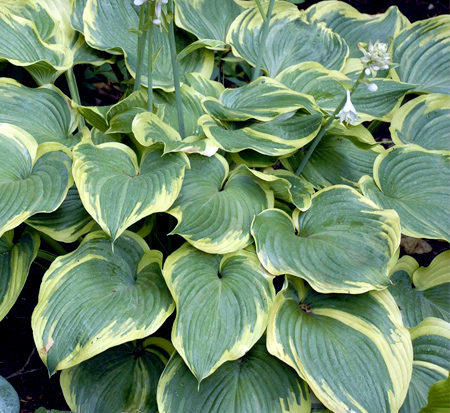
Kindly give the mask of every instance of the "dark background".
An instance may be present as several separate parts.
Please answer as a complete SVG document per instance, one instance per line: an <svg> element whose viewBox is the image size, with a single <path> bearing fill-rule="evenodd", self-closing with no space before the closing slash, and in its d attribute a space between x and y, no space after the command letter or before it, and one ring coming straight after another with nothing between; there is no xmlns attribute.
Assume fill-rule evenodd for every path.
<svg viewBox="0 0 450 413"><path fill-rule="evenodd" d="M38 266L33 265L23 291L15 305L8 315L0 324L0 375L8 379L15 388L20 396L22 409L20 413L31 413L41 406L54 409L69 410L64 401L59 384L59 373L49 379L46 369L35 351L30 322L32 312L37 303L37 297L43 272ZM372 14L383 12L391 5L397 5L403 13L412 21L420 20L449 12L449 2L443 1L427 1L409 0L387 1L351 0L346 2L357 8L360 12ZM448 243L437 241L427 241L433 249L429 254L413 255L422 265L428 265L434 256L448 248ZM318 1L307 1L299 7L306 8ZM0 76L5 76L5 73L0 72Z"/></svg>

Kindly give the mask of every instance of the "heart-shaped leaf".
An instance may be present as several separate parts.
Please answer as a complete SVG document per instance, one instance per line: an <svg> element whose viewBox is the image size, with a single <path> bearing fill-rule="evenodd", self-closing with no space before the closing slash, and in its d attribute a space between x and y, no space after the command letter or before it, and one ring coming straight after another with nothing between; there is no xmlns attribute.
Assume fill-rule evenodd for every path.
<svg viewBox="0 0 450 413"><path fill-rule="evenodd" d="M443 153L428 151L415 145L408 145L403 147L395 147L389 151L379 155L374 164L373 179L369 177L362 177L359 183L364 194L382 207L394 209L400 217L403 234L417 238L445 239L450 241L450 220L448 220L448 205L450 205L450 193L448 189L448 178L450 174L450 155Z"/></svg>
<svg viewBox="0 0 450 413"><path fill-rule="evenodd" d="M429 267L419 267L418 263L411 256L404 256L397 263L392 272L391 279L393 285L388 289L394 297L399 307L403 317L403 321L406 327L415 327L427 317L435 317L450 322L450 310L447 305L450 299L450 251L446 251L437 256L432 262Z"/></svg>
<svg viewBox="0 0 450 413"><path fill-rule="evenodd" d="M328 69L339 70L343 67L349 52L347 44L340 36L322 25L310 24L302 19L302 14L295 5L282 1L277 1L274 6L272 18L269 23L269 28L262 61L262 68L269 76L274 77L283 70L291 66L307 61L314 61L325 65ZM256 65L261 42L264 20L258 8L254 6L237 17L231 26L227 38L227 43L231 43L234 55L241 57L253 66ZM270 3L267 2L261 6L266 14ZM301 39L301 41L295 41L291 39Z"/></svg>
<svg viewBox="0 0 450 413"><path fill-rule="evenodd" d="M96 146L89 142L82 142L73 149L74 159L73 174L84 207L108 235L115 241L130 225L153 213L166 211L172 205L179 193L183 180L185 168L190 164L185 154L174 153L163 155L162 148L154 146L146 149L143 153L139 164L135 153L126 145L119 143L107 143Z"/></svg>
<svg viewBox="0 0 450 413"><path fill-rule="evenodd" d="M416 22L403 30L394 38L392 47L393 53L393 62L398 65L390 71L393 77L407 83L419 85L416 90L422 92L441 93L450 94L450 84L448 80L450 76L450 38L448 35L450 28L450 16L445 14L443 15Z"/></svg>
<svg viewBox="0 0 450 413"><path fill-rule="evenodd" d="M359 294L367 291L384 289L389 283L388 277L392 258L400 244L400 229L398 215L393 210L381 210L372 202L350 187L339 185L322 190L313 195L311 207L305 212L295 210L292 219L283 211L276 209L267 210L256 216L252 226L252 234L255 239L257 254L263 266L274 275L290 274L306 279L315 290L324 293L340 293Z"/></svg>
<svg viewBox="0 0 450 413"><path fill-rule="evenodd" d="M255 254L244 250L223 256L205 254L186 243L166 259L163 274L176 303L177 315L173 328L172 341L177 350L199 382L211 375L226 361L235 360L243 356L260 339L266 328L269 310L276 294L272 282L272 277L262 269ZM202 303L200 308L197 303Z"/></svg>
<svg viewBox="0 0 450 413"><path fill-rule="evenodd" d="M61 205L73 183L71 171L72 165L71 153L66 147L59 143L44 143L40 146L31 135L19 127L10 124L0 123L0 130L0 181L0 227L0 237L7 231L16 227L34 214L41 212L49 213L54 211Z"/></svg>
<svg viewBox="0 0 450 413"><path fill-rule="evenodd" d="M38 304L33 312L32 324L35 343L41 357L51 374L58 370L72 367L112 347L132 340L146 337L156 331L173 311L175 307L161 273L162 255L159 251L151 251L141 237L131 232L126 232L115 242L113 251L111 241L102 231L87 234L77 251L56 259L45 274L41 285Z"/></svg>
<svg viewBox="0 0 450 413"><path fill-rule="evenodd" d="M450 100L447 95L434 94L424 95L410 101L397 110L392 120L390 128L392 139L396 145L415 144L429 150L441 150L450 151L450 130L448 127L450 120Z"/></svg>
<svg viewBox="0 0 450 413"><path fill-rule="evenodd" d="M156 393L159 378L173 351L173 346L167 340L159 338L149 338L139 345L135 342L125 344L108 350L72 368L63 370L60 381L64 396L67 403L73 411L89 413L105 413L140 412L153 413L157 412Z"/></svg>
<svg viewBox="0 0 450 413"><path fill-rule="evenodd" d="M435 318L427 318L416 327L410 330L414 353L413 369L411 382L409 386L408 394L402 407L400 413L420 412L422 407L426 405L427 398L431 385L448 377L450 368L450 324L442 320Z"/></svg>
<svg viewBox="0 0 450 413"><path fill-rule="evenodd" d="M255 215L264 210L273 206L274 199L273 194L265 183L259 180L245 168L238 168L230 174L228 162L219 154L209 158L194 154L190 156L191 169L187 171L179 197L168 212L177 218L178 224L172 233L180 235L195 247L208 253L217 254L224 254L238 251L251 243L250 229L251 223Z"/></svg>
<svg viewBox="0 0 450 413"><path fill-rule="evenodd" d="M5 317L16 301L24 285L28 275L29 269L37 254L40 242L39 237L35 231L26 230L17 243L13 242L14 231L11 230L5 233L0 239L0 321Z"/></svg>
<svg viewBox="0 0 450 413"><path fill-rule="evenodd" d="M161 377L158 387L157 399L160 413L185 413L187 405L192 412L201 413L237 413L260 412L282 413L286 412L309 413L311 409L311 403L306 385L290 367L268 354L262 339L241 359L225 363L211 376L203 381L199 387L197 380L177 353L172 356Z"/></svg>
<svg viewBox="0 0 450 413"><path fill-rule="evenodd" d="M359 42L369 43L370 42L374 43L378 40L384 43L390 43L390 39L394 36L402 29L410 25L409 21L399 10L396 6L391 6L386 12L373 15L360 13L357 9L342 1L322 1L313 5L306 10L306 16L308 21L316 23L323 22L334 32L340 35L346 42L350 50L350 57L361 57L362 53L357 46Z"/></svg>
<svg viewBox="0 0 450 413"><path fill-rule="evenodd" d="M9 382L0 375L0 411L3 413L20 413L20 403L18 394Z"/></svg>
<svg viewBox="0 0 450 413"><path fill-rule="evenodd" d="M393 298L386 290L366 293L361 295L327 295L319 294L305 286L302 280L294 277L288 277L282 291L278 294L271 312L267 334L267 345L269 352L296 369L297 373L305 380L324 405L334 412L375 413L384 412L397 412L405 398L411 376L413 354L409 332L403 327L400 313Z"/></svg>

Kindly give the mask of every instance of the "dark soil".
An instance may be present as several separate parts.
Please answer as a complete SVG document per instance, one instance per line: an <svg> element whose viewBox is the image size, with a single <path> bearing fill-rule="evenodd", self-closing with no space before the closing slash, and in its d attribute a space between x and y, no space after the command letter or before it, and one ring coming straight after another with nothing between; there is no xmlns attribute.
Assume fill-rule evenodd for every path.
<svg viewBox="0 0 450 413"><path fill-rule="evenodd" d="M7 378L17 391L21 399L22 413L33 413L39 406L62 410L69 410L64 400L59 384L59 373L50 378L35 349L31 328L31 315L36 304L43 271L39 266L33 264L28 279L20 297L8 315L0 324L0 375ZM362 12L372 14L383 12L391 5L397 5L404 14L412 21L420 20L449 12L449 2L438 1L399 0L393 1L350 0L346 1ZM422 254L411 254L422 266L427 266L436 255L445 250L449 249L449 244L445 242L432 240L424 240L431 245L432 251ZM105 95L105 85L97 95L86 88L83 98L91 104L109 104L117 100L117 88L110 86L110 96ZM0 68L2 76L11 76L11 68ZM380 128L376 137L381 141L386 133L385 128ZM170 334L170 326L166 323L161 332L165 336ZM300 8L305 8L319 1L306 1ZM27 74L23 71L24 83L28 83ZM61 85L64 90L66 85Z"/></svg>

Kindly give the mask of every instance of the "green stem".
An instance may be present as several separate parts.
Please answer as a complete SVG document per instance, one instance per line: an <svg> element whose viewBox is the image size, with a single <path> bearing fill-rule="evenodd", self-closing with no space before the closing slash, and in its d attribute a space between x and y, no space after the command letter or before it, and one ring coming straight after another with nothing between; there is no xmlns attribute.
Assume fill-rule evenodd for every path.
<svg viewBox="0 0 450 413"><path fill-rule="evenodd" d="M183 107L181 93L180 80L179 67L177 58L177 54L175 38L174 19L174 11L173 0L169 0L168 5L168 11L171 16L169 27L169 41L171 58L172 62L174 83L175 89L175 94L177 107L179 128L179 132L183 140L186 137L183 112Z"/></svg>
<svg viewBox="0 0 450 413"><path fill-rule="evenodd" d="M59 255L65 255L68 253L67 252L59 243L49 236L39 231L39 234L42 240L44 240L48 246L52 249Z"/></svg>
<svg viewBox="0 0 450 413"><path fill-rule="evenodd" d="M254 69L253 74L252 80L254 80L260 75L260 71L263 58L265 52L266 42L269 30L270 19L271 19L274 6L275 0L270 0L270 2L267 13L266 17L262 12L262 16L264 20L259 48L257 61ZM260 11L261 13L261 8Z"/></svg>
<svg viewBox="0 0 450 413"><path fill-rule="evenodd" d="M38 257L49 262L53 262L57 257L57 255L52 254L46 251L40 250L38 250L37 258Z"/></svg>
<svg viewBox="0 0 450 413"><path fill-rule="evenodd" d="M148 32L148 111L153 113L153 39L154 25L152 21L153 19L153 15L152 11L153 9L153 2L148 2L148 13L147 13L149 24L150 24Z"/></svg>
<svg viewBox="0 0 450 413"><path fill-rule="evenodd" d="M336 117L345 105L348 96L345 96L333 113L328 119L326 123L322 128L317 136L313 141L310 146L305 156L302 160L299 166L296 171L296 175L300 175L313 153L316 148ZM365 75L364 68L363 70L358 78L355 82L350 91L351 96L363 79Z"/></svg>
<svg viewBox="0 0 450 413"><path fill-rule="evenodd" d="M265 13L264 14L264 10L262 4L260 0L256 0L256 4L258 9L260 13L263 18L264 21L268 20L267 19L267 17Z"/></svg>
<svg viewBox="0 0 450 413"><path fill-rule="evenodd" d="M73 68L72 68L65 72L65 74L66 78L69 89L71 96L72 99L76 104L81 105L81 100L76 80L74 73ZM80 129L86 126L84 118L80 114L79 119L79 129Z"/></svg>
<svg viewBox="0 0 450 413"><path fill-rule="evenodd" d="M142 61L143 61L145 46L146 37L146 33L144 29L145 23L145 15L146 7L140 5L139 22L139 26L138 49L137 54L138 58L136 72L136 76L133 90L136 91L140 89L141 85Z"/></svg>
<svg viewBox="0 0 450 413"><path fill-rule="evenodd" d="M369 132L373 134L383 122L379 120L375 120L371 122L367 128Z"/></svg>

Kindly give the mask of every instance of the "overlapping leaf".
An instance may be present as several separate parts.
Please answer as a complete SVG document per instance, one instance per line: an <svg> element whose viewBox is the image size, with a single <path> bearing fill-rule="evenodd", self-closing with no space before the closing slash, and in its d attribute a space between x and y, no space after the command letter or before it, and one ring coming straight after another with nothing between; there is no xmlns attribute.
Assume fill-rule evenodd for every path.
<svg viewBox="0 0 450 413"><path fill-rule="evenodd" d="M3 413L20 413L20 404L19 397L17 393L13 387L7 380L0 376L0 411Z"/></svg>
<svg viewBox="0 0 450 413"><path fill-rule="evenodd" d="M394 39L392 47L393 51L393 62L399 65L391 70L392 76L404 82L420 85L416 89L422 92L441 93L450 94L450 85L448 81L450 74L450 36L448 35L450 28L450 15L439 16L416 22L399 33Z"/></svg>
<svg viewBox="0 0 450 413"><path fill-rule="evenodd" d="M199 382L205 379L216 371L223 363L240 358L260 339L266 328L270 307L275 297L275 292L272 282L272 277L262 269L255 254L244 250L223 256L207 254L197 250L187 243L169 256L165 262L163 274L177 306L177 314L172 333L172 342L180 355Z"/></svg>
<svg viewBox="0 0 450 413"><path fill-rule="evenodd" d="M76 184L84 207L108 235L115 240L131 225L144 217L153 213L166 211L174 202L181 188L185 168L190 164L186 155L177 153L164 155L162 148L154 146L146 149L143 154L139 165L136 154L128 146L118 143L108 143L95 146L88 142L82 142L74 148L74 164L73 171Z"/></svg>
<svg viewBox="0 0 450 413"><path fill-rule="evenodd" d="M364 194L382 207L395 209L400 217L403 234L418 238L445 239L450 241L450 222L448 218L448 205L450 205L450 193L448 189L448 178L450 174L450 155L425 150L415 145L409 145L404 147L396 148L379 155L374 164L373 179L369 177L362 177L359 183Z"/></svg>
<svg viewBox="0 0 450 413"><path fill-rule="evenodd" d="M278 295L271 313L268 329L267 344L269 352L296 369L297 373L306 381L319 399L331 410L337 412L351 411L361 413L397 412L404 401L411 376L413 355L411 342L408 331L403 327L400 313L392 296L386 291L380 291L359 295L323 295L306 288L302 281L289 276L283 290Z"/></svg>
<svg viewBox="0 0 450 413"><path fill-rule="evenodd" d="M428 401L427 405L423 407L420 411L422 413L446 413L450 408L450 379L448 376L447 379L437 382L431 386L428 396Z"/></svg>
<svg viewBox="0 0 450 413"><path fill-rule="evenodd" d="M157 412L156 393L159 378L173 350L172 345L166 340L158 338L149 338L139 345L135 342L112 348L74 367L64 370L61 375L61 385L65 399L73 411L89 413L118 413L135 411L140 412L153 413Z"/></svg>
<svg viewBox="0 0 450 413"><path fill-rule="evenodd" d="M131 74L135 76L137 65L137 47L138 37L135 32L138 28L138 14L137 9L130 1L117 2L113 0L102 0L101 4L96 0L88 0L83 13L84 31L87 43L92 47L115 54L124 54L127 66ZM153 79L154 87L166 90L173 90L173 76L167 32L155 30L153 47L155 51L161 49L154 66ZM212 52L203 50L196 50L180 61L180 73L184 74L194 72L200 72L209 77L212 73L214 61ZM177 37L177 46L180 52L184 47L190 44L191 40L185 33L179 33ZM147 72L147 65L148 59L146 51L143 60L143 74L142 81L144 85L148 85Z"/></svg>
<svg viewBox="0 0 450 413"><path fill-rule="evenodd" d="M427 398L431 385L448 377L450 368L450 324L442 320L435 318L427 318L416 327L410 330L414 353L413 369L411 382L405 402L400 410L401 413L419 412L427 403Z"/></svg>
<svg viewBox="0 0 450 413"><path fill-rule="evenodd" d="M375 15L376 16L360 13L357 9L342 1L322 1L313 5L307 9L306 14L307 20L314 23L323 22L334 32L340 35L346 42L350 50L350 57L361 57L362 54L357 47L358 42L374 43L378 40L384 43L390 43L390 38L394 36L402 29L410 25L408 20L399 10L396 6L391 6L386 12Z"/></svg>
<svg viewBox="0 0 450 413"><path fill-rule="evenodd" d="M449 96L440 94L431 94L429 95L424 95L410 101L397 110L393 117L390 129L392 138L396 145L415 144L429 150L443 150L450 151L450 100Z"/></svg>
<svg viewBox="0 0 450 413"><path fill-rule="evenodd" d="M392 258L399 245L400 239L399 219L395 211L379 209L375 204L350 187L338 185L320 191L313 195L311 207L305 213L295 210L292 218L282 210L272 209L262 212L256 217L252 226L252 234L255 239L257 254L263 266L273 275L290 274L306 279L315 290L324 293L344 293L357 294L371 290L385 289L389 282L388 277Z"/></svg>
<svg viewBox="0 0 450 413"><path fill-rule="evenodd" d="M16 245L13 241L14 230L5 233L0 239L0 321L5 317L16 301L24 285L27 278L30 266L37 254L40 242L38 235L33 231L26 230Z"/></svg>
<svg viewBox="0 0 450 413"><path fill-rule="evenodd" d="M0 176L0 222L0 237L7 231L16 227L34 214L41 212L53 212L60 206L73 182L71 173L72 161L70 152L66 147L59 143L50 142L39 145L33 137L23 129L10 124L0 123L0 130Z"/></svg>
<svg viewBox="0 0 450 413"><path fill-rule="evenodd" d="M389 287L389 290L396 300L402 314L405 326L409 328L416 326L428 317L434 317L450 322L450 311L448 307L448 303L450 298L450 251L446 251L437 256L432 262L429 267L419 267L418 263L411 257L407 256L402 257L397 263L392 272L391 279L393 286Z"/></svg>
<svg viewBox="0 0 450 413"><path fill-rule="evenodd" d="M194 376L178 354L173 355L162 375L158 388L157 398L159 413L184 413L187 407L197 413L237 413L260 412L282 413L286 412L309 413L311 409L311 403L306 385L290 367L268 354L262 339L241 359L225 363L211 376L203 381L200 386Z"/></svg>
<svg viewBox="0 0 450 413"><path fill-rule="evenodd" d="M141 237L128 231L115 242L113 251L111 240L101 231L88 234L78 249L74 252L56 259L44 276L41 286L38 304L33 313L32 324L35 343L41 357L51 374L58 370L72 367L112 347L132 340L146 337L156 331L174 310L174 304L161 273L162 255L159 251L151 251Z"/></svg>
<svg viewBox="0 0 450 413"><path fill-rule="evenodd" d="M254 216L264 210L273 206L274 199L273 194L268 187L245 168L239 168L229 174L229 165L223 157L218 155L208 158L194 154L190 157L191 169L187 171L180 194L169 213L177 218L178 224L172 233L180 235L195 247L206 252L216 254L224 254L238 251L251 243L250 228Z"/></svg>

